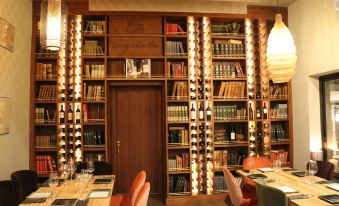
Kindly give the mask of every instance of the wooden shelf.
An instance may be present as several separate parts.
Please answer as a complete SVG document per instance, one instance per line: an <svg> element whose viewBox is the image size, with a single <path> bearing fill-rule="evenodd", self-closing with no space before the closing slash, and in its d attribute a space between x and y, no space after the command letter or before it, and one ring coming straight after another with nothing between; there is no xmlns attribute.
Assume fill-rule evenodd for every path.
<svg viewBox="0 0 339 206"><path fill-rule="evenodd" d="M222 56L224 57L220 56L212 56L212 60L246 60L246 57L244 56Z"/></svg>
<svg viewBox="0 0 339 206"><path fill-rule="evenodd" d="M247 78L245 77L232 77L224 76L226 77L217 76L213 76L213 78L212 78L215 82L217 79L217 81L221 80L219 81L247 81Z"/></svg>
<svg viewBox="0 0 339 206"><path fill-rule="evenodd" d="M188 56L176 56L172 55L174 56L170 55L166 55L166 58L169 59L188 59Z"/></svg>
<svg viewBox="0 0 339 206"><path fill-rule="evenodd" d="M286 98L271 98L270 101L288 101L288 99Z"/></svg>
<svg viewBox="0 0 339 206"><path fill-rule="evenodd" d="M218 144L214 143L214 147L216 148L220 148L235 147L248 147L249 145L249 143L238 143L230 144L232 143Z"/></svg>
<svg viewBox="0 0 339 206"><path fill-rule="evenodd" d="M246 38L245 34L238 34L222 33L211 33L211 38L214 39L244 39Z"/></svg>
<svg viewBox="0 0 339 206"><path fill-rule="evenodd" d="M186 149L190 149L190 145L182 145L174 146L173 144L173 146L169 144L168 145L168 149L171 150L175 150Z"/></svg>
<svg viewBox="0 0 339 206"><path fill-rule="evenodd" d="M83 55L85 56L81 56L81 58L86 59L100 59L104 60L106 57L107 56L101 55L96 56L92 55L94 56L90 55Z"/></svg>
<svg viewBox="0 0 339 206"><path fill-rule="evenodd" d="M38 152L57 152L57 147L35 147L35 150Z"/></svg>
<svg viewBox="0 0 339 206"><path fill-rule="evenodd" d="M270 121L276 122L283 121L289 121L289 119L270 119Z"/></svg>
<svg viewBox="0 0 339 206"><path fill-rule="evenodd" d="M164 56L107 56L108 59L125 59L129 58L136 59L163 59L166 57Z"/></svg>
<svg viewBox="0 0 339 206"><path fill-rule="evenodd" d="M218 102L247 102L248 100L244 98L245 99L238 99L236 98L232 99L228 98L227 100L227 98L213 97L213 101Z"/></svg>
<svg viewBox="0 0 339 206"><path fill-rule="evenodd" d="M187 124L190 122L188 121L168 121L168 124Z"/></svg>
<svg viewBox="0 0 339 206"><path fill-rule="evenodd" d="M151 37L163 37L166 35L158 34L108 34L105 36L112 37L146 37L144 38Z"/></svg>
<svg viewBox="0 0 339 206"><path fill-rule="evenodd" d="M168 171L168 174L190 174L191 173L190 169L186 170L182 170L172 171Z"/></svg>
<svg viewBox="0 0 339 206"><path fill-rule="evenodd" d="M166 38L187 38L187 33L183 34L166 34Z"/></svg>
<svg viewBox="0 0 339 206"><path fill-rule="evenodd" d="M105 77L99 78L94 78L88 77L90 78L84 77L81 79L84 81L104 81L105 79Z"/></svg>
<svg viewBox="0 0 339 206"><path fill-rule="evenodd" d="M215 123L229 123L244 122L248 122L248 120L246 119L242 120L214 120Z"/></svg>
<svg viewBox="0 0 339 206"><path fill-rule="evenodd" d="M289 145L291 143L288 139L288 141L271 141L270 144L273 145Z"/></svg>

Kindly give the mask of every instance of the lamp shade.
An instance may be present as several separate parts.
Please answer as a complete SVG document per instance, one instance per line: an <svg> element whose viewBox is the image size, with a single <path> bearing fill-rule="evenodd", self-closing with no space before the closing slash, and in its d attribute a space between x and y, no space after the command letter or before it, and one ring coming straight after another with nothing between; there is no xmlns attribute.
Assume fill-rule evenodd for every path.
<svg viewBox="0 0 339 206"><path fill-rule="evenodd" d="M296 50L293 38L289 30L283 22L281 14L277 14L275 18L275 23L269 35L268 40L267 51L266 56L267 68L269 72L269 76L274 83L279 83L288 82L295 73L297 56L296 55Z"/></svg>
<svg viewBox="0 0 339 206"><path fill-rule="evenodd" d="M64 45L66 32L65 29L66 25L66 17L67 9L64 0L44 0L41 2L40 23L40 42L42 47L46 49L53 50L59 50L60 47Z"/></svg>
<svg viewBox="0 0 339 206"><path fill-rule="evenodd" d="M323 161L323 151L319 150L320 151L311 151L311 160L318 161Z"/></svg>

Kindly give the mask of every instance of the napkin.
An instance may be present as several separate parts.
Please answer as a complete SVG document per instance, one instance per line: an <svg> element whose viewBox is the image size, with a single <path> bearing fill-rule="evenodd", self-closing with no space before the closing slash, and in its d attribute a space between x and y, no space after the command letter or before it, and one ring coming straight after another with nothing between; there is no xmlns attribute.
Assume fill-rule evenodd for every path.
<svg viewBox="0 0 339 206"><path fill-rule="evenodd" d="M278 187L275 187L278 189L284 192L285 193L292 193L299 192L297 190L291 187L287 186L282 186Z"/></svg>
<svg viewBox="0 0 339 206"><path fill-rule="evenodd" d="M27 195L27 198L47 198L53 193L51 192L35 192L31 193L28 197Z"/></svg>
<svg viewBox="0 0 339 206"><path fill-rule="evenodd" d="M91 191L89 195L89 198L105 198L109 196L110 194L110 190L93 190L95 191Z"/></svg>

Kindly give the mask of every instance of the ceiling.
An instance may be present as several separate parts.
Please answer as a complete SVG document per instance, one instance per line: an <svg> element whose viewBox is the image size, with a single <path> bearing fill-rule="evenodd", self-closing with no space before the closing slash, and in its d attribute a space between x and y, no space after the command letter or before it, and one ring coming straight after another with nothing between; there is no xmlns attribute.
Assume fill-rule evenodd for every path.
<svg viewBox="0 0 339 206"><path fill-rule="evenodd" d="M252 2L254 1L247 3L251 5L255 5L272 6L277 6L277 0L258 0L258 2ZM287 7L289 6L296 1L298 0L279 0L278 2L278 6L283 7Z"/></svg>

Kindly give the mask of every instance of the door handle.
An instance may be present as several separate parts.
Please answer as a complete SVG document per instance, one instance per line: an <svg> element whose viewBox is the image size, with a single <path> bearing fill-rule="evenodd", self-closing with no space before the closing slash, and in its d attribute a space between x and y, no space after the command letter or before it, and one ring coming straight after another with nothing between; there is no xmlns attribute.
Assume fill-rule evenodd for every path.
<svg viewBox="0 0 339 206"><path fill-rule="evenodd" d="M117 144L117 154L121 153L120 152L120 145L121 143L118 139Z"/></svg>

